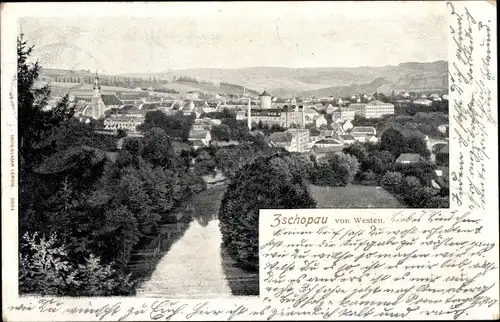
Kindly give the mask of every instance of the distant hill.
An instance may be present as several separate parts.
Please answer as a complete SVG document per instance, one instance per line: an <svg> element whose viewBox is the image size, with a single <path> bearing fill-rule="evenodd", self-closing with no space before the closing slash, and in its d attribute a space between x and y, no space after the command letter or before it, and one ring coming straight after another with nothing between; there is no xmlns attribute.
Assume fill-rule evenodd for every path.
<svg viewBox="0 0 500 322"><path fill-rule="evenodd" d="M274 67L253 67L237 69L215 69L210 68L177 70L166 73L150 73L114 75L110 77L140 79L146 82L151 78L167 80L162 86L166 88L174 88L180 92L185 89L232 94L238 95L243 93L243 86L254 95L265 89L274 96L288 97L293 95L306 96L348 96L354 93L373 93L377 92L386 94L403 91L426 92L446 92L448 88L448 61L437 61L427 63L409 62L395 66L342 68L296 68ZM176 83L171 80L181 77L192 78L205 83ZM75 76L80 73L84 76L90 76L89 71L66 71L66 75ZM232 86L219 86L220 82L232 84ZM48 70L53 74L59 73L63 70Z"/></svg>

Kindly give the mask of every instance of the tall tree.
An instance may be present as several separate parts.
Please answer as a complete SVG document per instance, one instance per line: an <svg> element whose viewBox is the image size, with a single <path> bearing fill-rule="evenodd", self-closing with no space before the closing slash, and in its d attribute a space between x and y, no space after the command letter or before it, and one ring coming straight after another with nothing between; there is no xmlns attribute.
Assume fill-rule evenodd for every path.
<svg viewBox="0 0 500 322"><path fill-rule="evenodd" d="M18 56L17 67L18 103L18 122L19 150L21 167L40 161L40 156L37 152L37 146L48 132L52 129L73 116L75 110L68 108L68 104L67 96L53 108L49 110L46 109L48 101L50 97L50 87L46 85L40 88L34 86L40 72L40 66L38 62L30 62L29 57L33 50L34 46L29 46L21 34L17 40L17 52Z"/></svg>

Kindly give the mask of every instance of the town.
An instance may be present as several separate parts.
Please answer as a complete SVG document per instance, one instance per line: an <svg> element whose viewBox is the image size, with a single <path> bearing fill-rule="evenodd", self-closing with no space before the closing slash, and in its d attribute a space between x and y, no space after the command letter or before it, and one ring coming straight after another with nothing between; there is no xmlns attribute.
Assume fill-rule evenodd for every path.
<svg viewBox="0 0 500 322"><path fill-rule="evenodd" d="M448 93L429 93L401 92L386 96L381 93L354 93L349 97L300 97L282 98L273 96L265 90L259 95L245 94L245 88L241 86L241 95L233 95L215 94L192 91L184 94L175 93L175 90L165 91L164 87L138 87L131 91L120 92L102 91L99 75L95 74L92 89L80 90L77 82L75 90L71 90L69 98L70 106L74 107L76 116L81 122L88 123L93 120L98 122L97 132L113 136L123 133L128 137L139 137L143 135L140 129L148 113L157 111L169 116L174 115L193 119L187 140L194 150L215 146L216 147L238 145L242 142L224 132L223 118L227 116L246 126L250 134L257 136L261 135L267 146L282 148L289 152L311 155L319 159L335 153L340 153L346 148L355 144L378 144L382 136L381 129L385 129L391 121L408 115L410 109L414 114L419 113L439 112L447 115ZM422 134L431 160L440 168L435 171L437 179L432 181L432 186L439 190L447 185L448 147L448 122L433 124L431 129ZM416 153L400 153L394 162L402 164L420 163L428 156ZM62 99L57 95L48 104L53 106ZM155 83L168 83L154 79ZM75 77L66 81L78 81ZM147 83L144 79L137 82Z"/></svg>
<svg viewBox="0 0 500 322"><path fill-rule="evenodd" d="M17 44L17 129L19 205L19 293L24 295L161 297L167 299L205 299L260 295L260 283L259 227L263 209L293 209L295 216L284 218L291 230L278 233L298 233L298 224L330 234L338 225L381 224L375 215L354 214L368 209L449 208L449 79L446 42L427 17L409 24L415 11L407 9L405 18L393 14L393 27L380 29L379 15L362 15L362 23L344 19L344 14L336 14L343 28L327 27L332 18L322 20L280 19L284 23L277 29L278 12L268 11L272 19L255 22L241 6L240 16L203 15L203 24L195 15L170 19L146 18L73 19L22 19ZM326 216L301 215L300 210L326 209L336 209ZM422 28L428 31L429 46L417 46ZM360 229L346 226L345 235L354 238ZM184 37L174 30L182 27ZM442 15L431 21L443 22ZM374 16L370 29L365 25Z"/></svg>

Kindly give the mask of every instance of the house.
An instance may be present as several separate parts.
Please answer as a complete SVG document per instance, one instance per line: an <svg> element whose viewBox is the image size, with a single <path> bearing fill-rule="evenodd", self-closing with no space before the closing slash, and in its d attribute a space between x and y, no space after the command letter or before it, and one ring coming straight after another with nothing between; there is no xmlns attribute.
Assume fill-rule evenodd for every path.
<svg viewBox="0 0 500 322"><path fill-rule="evenodd" d="M430 95L429 98L434 101L441 101L441 97L438 94L434 93Z"/></svg>
<svg viewBox="0 0 500 322"><path fill-rule="evenodd" d="M319 136L319 137L324 138L331 138L337 133L333 130L321 130Z"/></svg>
<svg viewBox="0 0 500 322"><path fill-rule="evenodd" d="M236 114L236 120L245 120L247 118L246 113L245 111L237 111Z"/></svg>
<svg viewBox="0 0 500 322"><path fill-rule="evenodd" d="M447 94L443 94L445 95L442 95L442 100L448 100L449 96Z"/></svg>
<svg viewBox="0 0 500 322"><path fill-rule="evenodd" d="M200 140L204 147L205 146L209 146L211 139L211 134L209 130L199 130L191 129L189 133L188 140L194 144L192 145L196 147L195 143L197 143L199 148L199 142Z"/></svg>
<svg viewBox="0 0 500 322"><path fill-rule="evenodd" d="M426 106L430 106L432 105L432 101L427 99L417 99L413 101L413 104L417 105Z"/></svg>
<svg viewBox="0 0 500 322"><path fill-rule="evenodd" d="M449 126L445 124L440 125L438 127L438 131L443 134L446 134L448 131Z"/></svg>
<svg viewBox="0 0 500 322"><path fill-rule="evenodd" d="M185 102L180 109L183 113L183 115L188 116L192 114L194 112L195 108L195 104L193 100L188 100L190 101Z"/></svg>
<svg viewBox="0 0 500 322"><path fill-rule="evenodd" d="M342 123L340 123L342 127L341 127L344 133L345 132L346 132L350 130L354 127L350 120L346 120Z"/></svg>
<svg viewBox="0 0 500 322"><path fill-rule="evenodd" d="M201 119L196 119L193 124L192 127L193 130L210 130L212 126L211 119L209 118L203 118Z"/></svg>
<svg viewBox="0 0 500 322"><path fill-rule="evenodd" d="M324 140L317 141L314 145L313 147L325 148L330 147L343 147L343 143L337 140L333 139L322 139Z"/></svg>
<svg viewBox="0 0 500 322"><path fill-rule="evenodd" d="M340 135L340 139L343 141L344 145L351 145L356 142L356 140L353 136L348 134L343 134L345 135Z"/></svg>
<svg viewBox="0 0 500 322"><path fill-rule="evenodd" d="M338 119L343 120L354 120L355 118L355 113L354 109L350 109L349 107L345 107L341 108L338 108L334 111L332 113L332 119L334 120Z"/></svg>
<svg viewBox="0 0 500 322"><path fill-rule="evenodd" d="M409 98L410 96L411 95L407 92L406 92L401 95L405 98Z"/></svg>
<svg viewBox="0 0 500 322"><path fill-rule="evenodd" d="M290 133L286 131L284 132L276 132L271 134L270 137L270 141L273 146L285 148L288 152L289 151L294 147L292 147L294 139L294 136Z"/></svg>
<svg viewBox="0 0 500 322"><path fill-rule="evenodd" d="M321 159L326 157L332 154L335 154L342 153L344 147L340 146L321 147L313 146L311 150L310 151L310 155L314 156L317 159Z"/></svg>
<svg viewBox="0 0 500 322"><path fill-rule="evenodd" d="M126 105L122 107L117 113L123 116L139 118L144 118L145 114L145 111L142 110L135 106L131 105Z"/></svg>
<svg viewBox="0 0 500 322"><path fill-rule="evenodd" d="M366 142L373 143L378 143L379 139L375 136L374 135L370 136L367 136L366 138Z"/></svg>
<svg viewBox="0 0 500 322"><path fill-rule="evenodd" d="M185 99L195 101L193 100L198 100L199 94L198 92L189 92L185 95Z"/></svg>
<svg viewBox="0 0 500 322"><path fill-rule="evenodd" d="M396 159L396 163L403 164L409 164L418 163L423 161L422 157L418 154L414 153L403 153Z"/></svg>
<svg viewBox="0 0 500 322"><path fill-rule="evenodd" d="M129 131L136 131L137 126L143 123L144 119L128 116L114 116L104 119L104 129L107 130L117 131L118 129Z"/></svg>
<svg viewBox="0 0 500 322"><path fill-rule="evenodd" d="M213 140L212 142L211 140L211 145L212 145L216 147L223 147L232 146L236 146L240 144L239 142L235 140L223 141Z"/></svg>
<svg viewBox="0 0 500 322"><path fill-rule="evenodd" d="M290 152L304 152L308 149L309 145L309 129L289 129L284 132L276 132L270 135L270 141L271 145L284 148Z"/></svg>
<svg viewBox="0 0 500 322"><path fill-rule="evenodd" d="M352 128L350 134L354 136L361 136L359 135L368 136L375 136L376 134L376 130L374 127L364 126L356 126Z"/></svg>
<svg viewBox="0 0 500 322"><path fill-rule="evenodd" d="M336 109L333 105L329 104L326 108L326 114L328 115L333 113Z"/></svg>
<svg viewBox="0 0 500 322"><path fill-rule="evenodd" d="M314 121L314 126L317 128L321 128L319 127L325 126L327 125L327 121L325 117L323 115L318 115Z"/></svg>

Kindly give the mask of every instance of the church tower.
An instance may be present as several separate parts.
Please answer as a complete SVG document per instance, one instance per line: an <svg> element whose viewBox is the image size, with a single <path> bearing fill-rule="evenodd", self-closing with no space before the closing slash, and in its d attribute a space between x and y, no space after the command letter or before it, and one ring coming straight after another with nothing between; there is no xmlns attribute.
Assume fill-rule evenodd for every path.
<svg viewBox="0 0 500 322"><path fill-rule="evenodd" d="M101 95L101 91L100 93L101 87L99 82L99 78L96 71L96 74L93 87L93 94L91 104L91 117L97 120L103 116L104 116L104 106L105 108Z"/></svg>

